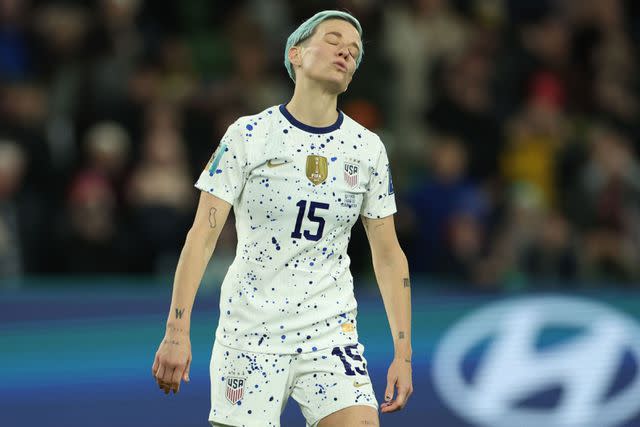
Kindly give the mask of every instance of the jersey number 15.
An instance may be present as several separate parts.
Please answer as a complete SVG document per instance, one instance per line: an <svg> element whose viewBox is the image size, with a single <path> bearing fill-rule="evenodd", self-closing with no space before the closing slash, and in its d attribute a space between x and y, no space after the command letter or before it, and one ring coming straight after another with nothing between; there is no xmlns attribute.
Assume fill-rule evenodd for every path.
<svg viewBox="0 0 640 427"><path fill-rule="evenodd" d="M325 210L329 208L329 203L316 202L312 201L309 204L309 208L307 218L312 222L318 223L318 227L314 235L308 229L301 232L302 224L307 205L307 200L300 200L296 205L299 209L295 227L290 237L299 239L303 237L308 240L313 241L317 241L321 240L324 229L325 223L325 218L316 215L316 209L323 209Z"/></svg>

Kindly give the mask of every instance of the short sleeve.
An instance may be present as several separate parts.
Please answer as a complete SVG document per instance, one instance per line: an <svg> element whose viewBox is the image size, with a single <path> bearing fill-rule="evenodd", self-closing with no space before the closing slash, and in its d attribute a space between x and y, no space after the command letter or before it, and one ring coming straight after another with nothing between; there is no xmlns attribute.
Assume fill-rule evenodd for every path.
<svg viewBox="0 0 640 427"><path fill-rule="evenodd" d="M235 122L227 130L196 183L195 187L222 199L233 205L235 205L244 187L246 179L247 156L245 151L243 135L240 130L239 123Z"/></svg>
<svg viewBox="0 0 640 427"><path fill-rule="evenodd" d="M380 140L379 145L379 150L376 163L372 167L368 186L361 209L361 215L370 218L383 218L393 214L397 211L396 207L394 191L389 163L385 147Z"/></svg>

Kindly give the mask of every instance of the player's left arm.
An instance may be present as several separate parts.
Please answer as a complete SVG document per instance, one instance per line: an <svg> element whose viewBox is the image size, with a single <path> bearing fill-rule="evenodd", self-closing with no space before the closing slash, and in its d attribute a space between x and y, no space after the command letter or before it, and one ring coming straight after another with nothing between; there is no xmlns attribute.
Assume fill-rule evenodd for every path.
<svg viewBox="0 0 640 427"><path fill-rule="evenodd" d="M381 406L382 412L393 412L403 408L413 391L411 361L412 354L411 339L411 297L410 282L407 259L399 244L395 229L393 214L384 218L376 219L361 217L370 245L375 275L380 289L393 338L394 348L394 358L387 375L387 387L385 393L385 402ZM394 399L395 390L397 394Z"/></svg>

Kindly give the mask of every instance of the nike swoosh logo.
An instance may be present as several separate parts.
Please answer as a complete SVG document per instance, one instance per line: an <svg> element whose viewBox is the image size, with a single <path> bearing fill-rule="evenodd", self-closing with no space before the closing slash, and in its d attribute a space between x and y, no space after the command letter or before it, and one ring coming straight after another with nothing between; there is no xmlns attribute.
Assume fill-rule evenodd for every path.
<svg viewBox="0 0 640 427"><path fill-rule="evenodd" d="M360 383L356 381L355 380L353 384L355 388L356 387L361 387L365 385L370 384L369 382Z"/></svg>
<svg viewBox="0 0 640 427"><path fill-rule="evenodd" d="M269 160L267 163L267 166L271 168L280 166L284 165L288 163L287 160L274 162L273 160Z"/></svg>

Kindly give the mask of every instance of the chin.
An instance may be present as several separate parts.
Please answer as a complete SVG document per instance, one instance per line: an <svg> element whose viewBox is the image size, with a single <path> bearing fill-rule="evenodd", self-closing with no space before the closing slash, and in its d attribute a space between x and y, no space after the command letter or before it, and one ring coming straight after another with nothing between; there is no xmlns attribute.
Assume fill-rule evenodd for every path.
<svg viewBox="0 0 640 427"><path fill-rule="evenodd" d="M336 94L340 94L344 93L348 89L349 83L350 82L345 82L344 79L340 78L342 79L329 79L325 80L326 85L331 92L335 92Z"/></svg>
<svg viewBox="0 0 640 427"><path fill-rule="evenodd" d="M344 72L338 72L332 68L330 69L315 70L307 75L308 78L325 87L327 91L334 93L338 95L345 92L348 88L350 80Z"/></svg>

